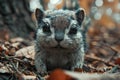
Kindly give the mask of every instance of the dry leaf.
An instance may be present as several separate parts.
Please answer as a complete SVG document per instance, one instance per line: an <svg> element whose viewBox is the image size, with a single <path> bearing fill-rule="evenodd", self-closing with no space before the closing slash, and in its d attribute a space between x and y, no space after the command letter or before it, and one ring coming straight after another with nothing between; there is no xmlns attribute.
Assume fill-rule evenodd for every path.
<svg viewBox="0 0 120 80"><path fill-rule="evenodd" d="M19 50L15 53L15 57L25 57L34 59L35 52L34 47L35 46L30 46L23 48Z"/></svg>
<svg viewBox="0 0 120 80"><path fill-rule="evenodd" d="M0 45L0 52L4 50L3 49Z"/></svg>
<svg viewBox="0 0 120 80"><path fill-rule="evenodd" d="M118 58L115 60L115 64L116 64L120 65L120 58Z"/></svg>
<svg viewBox="0 0 120 80"><path fill-rule="evenodd" d="M81 68L75 68L75 70L73 71L78 72L83 72L83 69Z"/></svg>
<svg viewBox="0 0 120 80"><path fill-rule="evenodd" d="M75 80L73 78L67 75L66 75L64 71L60 69L57 69L52 72L51 73L49 77L48 76L47 80Z"/></svg>

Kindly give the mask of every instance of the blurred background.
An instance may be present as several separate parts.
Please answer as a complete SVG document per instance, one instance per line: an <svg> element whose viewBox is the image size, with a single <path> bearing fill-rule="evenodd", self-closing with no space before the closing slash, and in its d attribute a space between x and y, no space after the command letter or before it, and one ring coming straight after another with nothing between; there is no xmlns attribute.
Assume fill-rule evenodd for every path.
<svg viewBox="0 0 120 80"><path fill-rule="evenodd" d="M84 22L86 22L89 18L90 20L90 24L86 25L89 27L87 34L88 50L88 52L87 53L92 56L98 56L103 58L108 61L114 61L112 60L116 58L120 57L120 0L0 0L0 41L9 41L11 38L20 37L24 38L25 40L29 39L31 42L33 39L36 28L36 20L34 14L34 12L36 8L40 8L44 10L46 10L51 9L49 10L58 9L63 9L76 10L80 7L84 8L86 12L86 17L87 17ZM114 58L113 57L114 54Z"/></svg>

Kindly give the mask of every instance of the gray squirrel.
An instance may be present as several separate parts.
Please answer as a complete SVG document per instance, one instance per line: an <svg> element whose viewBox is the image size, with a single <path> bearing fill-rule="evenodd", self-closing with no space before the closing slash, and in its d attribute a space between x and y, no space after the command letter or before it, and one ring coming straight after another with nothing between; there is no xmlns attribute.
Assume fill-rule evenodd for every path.
<svg viewBox="0 0 120 80"><path fill-rule="evenodd" d="M84 63L84 55L86 50L85 33L84 34L81 28L82 24L82 23L85 17L85 13L84 9L80 8L79 9L75 11L65 10L55 10L49 11L51 10L43 11L42 10L37 8L35 12L36 20L37 18L37 25L38 27L36 32L35 47L35 65L38 73L42 74L46 74L49 71L51 71L57 68L59 68L67 70L73 70L76 68L82 68L82 67Z"/></svg>

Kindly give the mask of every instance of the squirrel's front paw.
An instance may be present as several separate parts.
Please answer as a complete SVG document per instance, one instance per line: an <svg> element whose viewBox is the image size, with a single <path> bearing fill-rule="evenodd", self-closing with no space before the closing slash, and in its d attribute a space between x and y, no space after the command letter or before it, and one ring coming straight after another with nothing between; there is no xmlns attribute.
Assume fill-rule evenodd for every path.
<svg viewBox="0 0 120 80"><path fill-rule="evenodd" d="M45 78L44 77L49 74L48 73L47 71L41 71L37 73L36 80L45 80Z"/></svg>
<svg viewBox="0 0 120 80"><path fill-rule="evenodd" d="M46 71L42 71L38 74L43 77L46 75L48 75L48 72Z"/></svg>

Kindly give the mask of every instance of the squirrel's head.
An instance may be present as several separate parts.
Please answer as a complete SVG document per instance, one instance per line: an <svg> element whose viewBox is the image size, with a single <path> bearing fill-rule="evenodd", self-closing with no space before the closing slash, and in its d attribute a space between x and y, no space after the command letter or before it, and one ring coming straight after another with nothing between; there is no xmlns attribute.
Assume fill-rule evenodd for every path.
<svg viewBox="0 0 120 80"><path fill-rule="evenodd" d="M83 44L82 40L83 40L81 28L81 25L83 21L85 16L85 12L84 9L81 8L75 11L63 10L44 11L40 10L41 9L36 9L35 14L37 20L38 30L37 28L36 39L36 44L41 47L46 48L64 49L75 49L79 48L81 44Z"/></svg>

